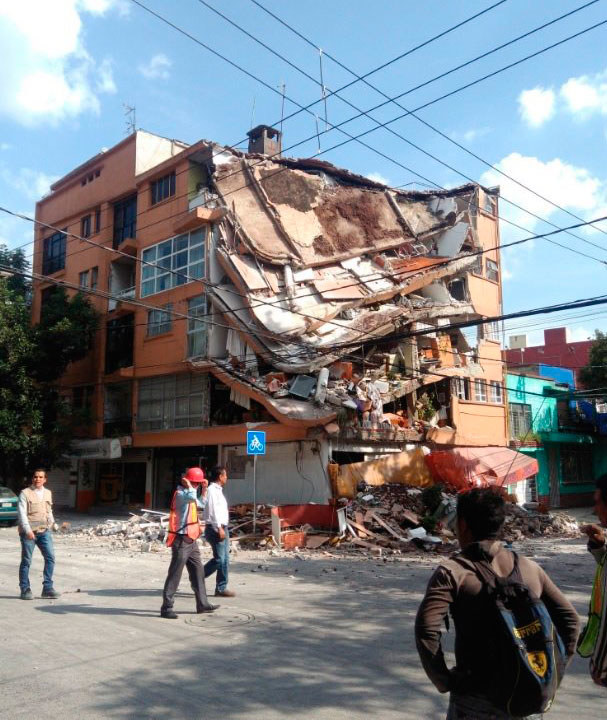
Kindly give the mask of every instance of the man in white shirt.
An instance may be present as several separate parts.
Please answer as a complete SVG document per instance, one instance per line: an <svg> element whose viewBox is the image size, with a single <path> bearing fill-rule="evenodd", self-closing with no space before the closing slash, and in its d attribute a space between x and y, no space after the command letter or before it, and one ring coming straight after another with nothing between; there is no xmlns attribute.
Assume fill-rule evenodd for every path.
<svg viewBox="0 0 607 720"><path fill-rule="evenodd" d="M227 501L223 493L223 488L227 482L227 469L222 466L215 466L210 473L206 505L203 516L205 523L205 538L211 546L213 553L213 558L206 563L204 569L205 578L217 571L215 596L234 597L236 592L228 590L229 542L229 513Z"/></svg>
<svg viewBox="0 0 607 720"><path fill-rule="evenodd" d="M42 469L36 469L33 474L31 485L20 493L18 505L18 526L22 551L19 572L20 596L24 601L33 599L29 578L29 571L34 549L37 545L44 557L43 584L42 597L53 599L58 598L60 594L53 588L53 574L55 563L55 557L51 529L55 523L52 508L52 496L50 491L44 487L47 480L46 472Z"/></svg>

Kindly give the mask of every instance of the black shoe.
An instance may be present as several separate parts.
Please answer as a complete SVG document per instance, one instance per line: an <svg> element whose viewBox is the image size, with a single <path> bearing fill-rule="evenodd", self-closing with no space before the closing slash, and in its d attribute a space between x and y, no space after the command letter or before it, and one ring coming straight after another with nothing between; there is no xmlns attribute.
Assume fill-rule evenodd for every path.
<svg viewBox="0 0 607 720"><path fill-rule="evenodd" d="M207 613L211 613L213 612L220 607L219 605L215 605L209 604L210 605L197 609L196 613L200 614Z"/></svg>
<svg viewBox="0 0 607 720"><path fill-rule="evenodd" d="M21 591L20 598L20 599L25 600L33 600L33 594L30 588L26 589L28 590Z"/></svg>
<svg viewBox="0 0 607 720"><path fill-rule="evenodd" d="M52 599L56 599L60 597L60 593L55 590L51 588L51 589L47 590L43 590L42 593L41 597L44 598Z"/></svg>
<svg viewBox="0 0 607 720"><path fill-rule="evenodd" d="M171 609L167 609L169 610L161 610L160 614L161 618L168 619L178 619L178 615Z"/></svg>

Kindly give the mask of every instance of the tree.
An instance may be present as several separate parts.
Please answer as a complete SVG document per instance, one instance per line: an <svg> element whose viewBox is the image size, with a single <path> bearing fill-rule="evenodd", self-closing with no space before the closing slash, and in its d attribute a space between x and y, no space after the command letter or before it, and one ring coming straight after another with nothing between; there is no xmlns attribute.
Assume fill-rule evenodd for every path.
<svg viewBox="0 0 607 720"><path fill-rule="evenodd" d="M607 334L596 329L594 340L590 350L588 364L581 369L579 373L579 379L586 389L607 388Z"/></svg>
<svg viewBox="0 0 607 720"><path fill-rule="evenodd" d="M90 349L98 324L98 314L80 292L70 298L63 288L58 288L47 298L39 325L32 326L30 321L29 290L27 282L17 276L0 277L0 476L14 487L18 487L20 480L36 466L61 465L72 437L72 426L82 419L73 415L70 406L60 395L57 382L70 363L84 357ZM0 265L26 271L28 266L21 253L13 253L0 246Z"/></svg>

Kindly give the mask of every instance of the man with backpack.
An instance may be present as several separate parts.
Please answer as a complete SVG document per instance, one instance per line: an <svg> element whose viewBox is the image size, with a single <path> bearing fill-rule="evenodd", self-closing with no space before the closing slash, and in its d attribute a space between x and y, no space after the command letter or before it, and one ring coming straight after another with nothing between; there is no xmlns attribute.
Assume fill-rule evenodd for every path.
<svg viewBox="0 0 607 720"><path fill-rule="evenodd" d="M578 617L572 605L537 564L506 549L498 538L505 519L505 501L493 489L475 489L459 495L457 506L457 535L462 551L442 562L431 578L417 615L415 627L416 644L425 671L439 691L451 693L447 720L502 720L532 716L549 708L567 663L574 651L578 634ZM448 670L441 645L441 631L443 623L447 625L450 612L455 630L455 667Z"/></svg>

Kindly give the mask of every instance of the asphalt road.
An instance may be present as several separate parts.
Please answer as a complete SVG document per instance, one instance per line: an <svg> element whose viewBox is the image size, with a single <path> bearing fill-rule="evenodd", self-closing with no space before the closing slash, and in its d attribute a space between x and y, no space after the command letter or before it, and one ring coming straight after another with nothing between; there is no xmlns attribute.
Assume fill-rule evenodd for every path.
<svg viewBox="0 0 607 720"><path fill-rule="evenodd" d="M109 549L105 542L88 542L68 536L57 538L56 587L64 593L56 602L40 599L42 560L37 550L30 578L36 599L28 603L18 598L19 543L15 529L0 530L0 718L36 720L84 720L101 718L279 720L290 718L319 720L426 719L444 718L448 698L437 693L420 669L413 639L413 620L428 578L439 557L431 555L384 560L308 553L303 560L291 554L272 556L266 552L240 552L233 560L230 586L238 592L235 599L221 599L221 608L212 615L195 615L193 596L185 578L176 599L177 621L159 619L160 594L168 564L168 555ZM518 548L536 557L584 615L593 574L593 563L581 540L556 541L548 538ZM548 717L560 720L605 718L605 691L591 683L585 661L576 658Z"/></svg>

